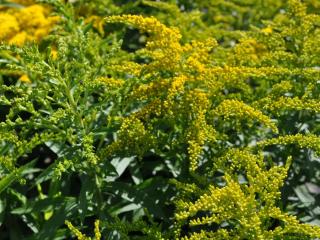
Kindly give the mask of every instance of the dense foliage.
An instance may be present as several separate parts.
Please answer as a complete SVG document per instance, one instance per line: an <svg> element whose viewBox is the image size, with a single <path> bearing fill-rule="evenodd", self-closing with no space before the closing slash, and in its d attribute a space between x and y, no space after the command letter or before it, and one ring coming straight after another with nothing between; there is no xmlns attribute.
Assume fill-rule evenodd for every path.
<svg viewBox="0 0 320 240"><path fill-rule="evenodd" d="M320 79L320 0L261 1L255 0L194 0L140 1L84 0L62 1L58 0L20 1L0 1L0 239L7 239L182 239L262 239L320 239Z"/></svg>

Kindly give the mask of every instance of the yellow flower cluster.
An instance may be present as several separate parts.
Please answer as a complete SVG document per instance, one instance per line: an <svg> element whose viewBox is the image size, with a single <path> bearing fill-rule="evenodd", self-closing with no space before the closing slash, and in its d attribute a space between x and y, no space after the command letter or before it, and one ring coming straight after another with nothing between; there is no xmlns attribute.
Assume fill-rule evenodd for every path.
<svg viewBox="0 0 320 240"><path fill-rule="evenodd" d="M24 74L20 76L19 79L21 81L27 83L31 83L31 81L27 74Z"/></svg>
<svg viewBox="0 0 320 240"><path fill-rule="evenodd" d="M296 144L300 146L313 149L320 155L320 138L315 135L288 135L268 139L257 143L257 147L236 149L231 147L242 146L250 142L256 142L261 137L255 135L257 131L244 131L237 141L224 134L225 126L233 126L234 121L243 130L242 121L261 123L272 130L267 136L278 132L277 126L269 115L280 110L305 110L320 112L317 85L320 77L318 51L315 46L319 41L320 31L316 27L320 19L314 15L308 15L306 6L297 0L289 0L291 19L284 16L279 25L272 23L263 29L255 29L249 34L242 32L242 38L234 42L226 41L219 45L215 39L209 38L203 41L185 41L177 28L164 25L154 17L147 17L132 15L112 16L105 19L109 23L125 23L138 29L147 35L147 45L131 55L110 60L110 64L106 68L115 78L98 77L88 85L98 82L105 85L107 89L125 90L126 94L119 111L115 105L118 116L111 117L119 128L114 140L99 153L105 157L111 157L115 154L143 156L147 152L161 146L164 150L176 153L182 149L181 158L189 160L190 182L185 183L175 182L178 189L188 196L177 204L176 217L178 228L185 224L191 226L210 225L218 226L219 230L192 232L181 239L282 239L287 234L299 234L311 237L320 237L320 229L304 224L300 224L296 218L282 212L276 205L292 159L289 157L282 167L266 163L261 148L275 144ZM49 11L31 1L20 9L1 8L0 17L0 39L19 45L29 41L38 41L51 30L58 18L49 16ZM204 5L236 9L240 17L248 12L247 6L239 6L233 1L219 1L202 1ZM87 159L95 165L98 159L93 150L93 137L87 136L82 139ZM236 27L236 17L217 14L212 21ZM179 9L164 3L145 1L149 6L154 6L178 15ZM86 19L103 35L103 20L96 15ZM66 225L78 239L89 239L71 224L67 220ZM62 117L68 116L67 112L58 112L50 116L58 123ZM201 176L204 166L208 169L212 168L209 178ZM101 239L98 220L94 229L96 239ZM205 189L199 187L197 181L192 182L193 178L203 180ZM140 63L128 60L137 56L145 60ZM219 175L218 185L211 184L211 179L215 178ZM275 219L280 222L274 229L270 226ZM22 75L19 80L28 82L28 75ZM244 0L245 5L256 1ZM225 121L214 121L222 116ZM180 232L176 231L177 239L181 237ZM166 143L157 144L158 139ZM0 156L0 162L7 160ZM315 54L308 60L313 50Z"/></svg>
<svg viewBox="0 0 320 240"><path fill-rule="evenodd" d="M65 223L71 232L76 236L78 240L90 240L93 238L89 237L88 237L84 234L83 234L75 227L73 225L70 221L65 221ZM94 224L94 232L95 236L94 240L100 240L101 238L101 233L99 228L100 222L99 220L96 220Z"/></svg>
<svg viewBox="0 0 320 240"><path fill-rule="evenodd" d="M158 97L162 95L169 87L170 89L170 81L167 79L156 79L151 82L146 84L141 84L134 89L131 95L131 97L132 97L140 101L149 99L153 97ZM184 80L180 78L176 81L180 80L180 84L181 84L180 88L182 88L183 81ZM166 106L169 107L169 103L165 103ZM175 94L171 93L172 97ZM177 84L178 83L174 84L177 85Z"/></svg>
<svg viewBox="0 0 320 240"><path fill-rule="evenodd" d="M150 68L159 70L164 69L171 69L169 70L178 69L182 50L180 43L181 35L178 29L172 28L167 27L159 22L156 18L152 17L146 17L135 15L123 15L121 16L112 16L106 18L106 22L120 22L128 24L133 26L139 29L140 31L145 32L151 35L146 47L146 54L150 55L154 60L154 62L150 64ZM170 56L170 58L167 57Z"/></svg>
<svg viewBox="0 0 320 240"><path fill-rule="evenodd" d="M264 109L267 109L271 111L278 112L279 114L279 110L308 110L314 112L320 112L320 103L318 100L314 99L301 99L297 97L289 98L291 97L280 97L279 99L273 100L270 99L266 105L265 103Z"/></svg>
<svg viewBox="0 0 320 240"><path fill-rule="evenodd" d="M248 189L250 193L256 192L255 193L259 194L260 202L268 206L273 205L280 195L279 189L283 184L283 180L285 179L287 171L293 159L288 158L286 163L284 167L273 166L267 171L267 166L265 165L262 153L258 155L252 154L249 150L230 149L226 154L226 155L218 159L215 163L214 170L222 170L228 175L232 176L235 181L238 177L239 172L245 176L248 181Z"/></svg>
<svg viewBox="0 0 320 240"><path fill-rule="evenodd" d="M235 181L231 180L227 180L227 186L221 188L217 188L212 186L209 188L208 193L203 194L195 203L186 203L184 207L185 210L177 213L176 217L179 221L191 218L189 222L190 226L195 226L205 224L214 224L212 223L220 224L226 221L231 223L233 219L241 226L241 230L231 229L231 231L225 230L224 235L218 234L215 239L225 239L224 237L229 235L234 236L238 236L239 239L259 239L263 240L265 235L262 230L262 214L256 209L257 205L255 202L254 195L248 194L243 190L241 185ZM211 214L203 217L194 217L200 211L208 212ZM194 233L190 233L190 238L185 239L198 239L193 237Z"/></svg>
<svg viewBox="0 0 320 240"><path fill-rule="evenodd" d="M256 120L264 124L271 129L272 129L273 132L277 133L278 131L276 124L268 117L265 115L260 111L240 101L236 100L224 100L217 108L212 111L212 114L218 116L224 116L225 119L229 119L232 117L236 117L233 119L240 120L247 119L252 121Z"/></svg>
<svg viewBox="0 0 320 240"><path fill-rule="evenodd" d="M182 239L184 239L216 239L258 239L262 240L283 238L287 234L291 234L295 233L311 237L320 237L320 229L306 224L300 224L298 220L294 217L282 212L276 205L280 195L279 189L283 186L284 181L291 162L290 157L284 166L277 166L267 167L264 162L262 153L259 155L254 155L248 150L231 149L226 155L218 159L214 163L214 169L224 172L225 186L221 187L217 187L210 185L205 193L200 194L199 198L194 202L189 202L181 201L177 203L178 210L175 216L178 222L188 223L191 226L196 226L210 224L218 224L220 227L218 231L202 231L199 233L192 233ZM274 229L268 228L269 221L272 221L277 218L282 224ZM239 173L244 175L247 181L243 183L238 182ZM206 212L206 216L200 216L200 212ZM177 237L181 233L177 230ZM228 228L221 227L226 224ZM192 190L196 193L201 191Z"/></svg>
<svg viewBox="0 0 320 240"><path fill-rule="evenodd" d="M231 215L237 214L242 215L245 207L246 202L245 200L246 198L244 194L241 190L241 186L237 183L231 180L226 187L221 188L217 188L211 185L208 193L204 194L194 203L185 203L183 208L187 209L176 214L176 219L179 220L187 219L188 217L193 216L199 211L210 211L217 214L209 217L207 216L190 221L191 225L197 225L211 223L219 223L226 219L235 218ZM236 208L243 211L235 211Z"/></svg>
<svg viewBox="0 0 320 240"><path fill-rule="evenodd" d="M260 31L268 35L269 34L273 32L273 31L272 27L269 26L265 28Z"/></svg>
<svg viewBox="0 0 320 240"><path fill-rule="evenodd" d="M186 139L188 140L188 151L190 162L190 166L189 168L191 172L196 171L199 158L202 152L202 149L206 142L214 142L216 139L216 132L212 125L208 124L206 117L207 112L210 107L210 103L207 94L199 89L195 89L187 93L185 97L185 104L190 107L190 111L188 108L189 115L190 123L189 127L187 131Z"/></svg>
<svg viewBox="0 0 320 240"><path fill-rule="evenodd" d="M112 89L121 87L124 83L124 80L120 79L109 78L105 77L101 77L97 79L94 81L101 82L108 88Z"/></svg>
<svg viewBox="0 0 320 240"><path fill-rule="evenodd" d="M218 45L216 40L211 38L209 38L204 41L193 41L189 44L185 44L183 47L183 51L185 58L183 66L186 72L191 73L196 73L201 78L202 75L206 75L208 71L208 69L206 65L209 63L210 59L210 51Z"/></svg>
<svg viewBox="0 0 320 240"><path fill-rule="evenodd" d="M4 8L0 9L0 41L5 41L11 44L22 45L26 42L40 41L44 37L49 34L53 26L58 22L59 18L54 16L50 16L50 10L43 6L36 4L32 4L32 1L14 1L14 2L25 5L21 8Z"/></svg>
<svg viewBox="0 0 320 240"><path fill-rule="evenodd" d="M276 97L277 97L289 92L293 87L292 83L289 81L280 81L282 82L273 85L272 88L270 96L271 95L272 95Z"/></svg>
<svg viewBox="0 0 320 240"><path fill-rule="evenodd" d="M220 240L218 239L229 240L239 240L241 239L240 236L237 236L231 233L224 229L219 229L215 232L213 232L201 230L198 234L198 232L193 233L190 237L186 236L181 238L183 240L196 240L211 239L215 239Z"/></svg>
<svg viewBox="0 0 320 240"><path fill-rule="evenodd" d="M256 33L259 37L246 36L231 50L219 55L220 47L214 39L183 44L175 28L166 27L154 18L144 18L140 16L125 15L106 18L110 22L124 22L150 34L147 46L136 54L151 56L151 63L140 64L140 71L136 76L143 81L133 86L131 97L139 106L133 116L139 120L141 124L139 128L152 129L153 125L158 119L174 121L177 127L183 126L181 134L188 153L190 172L195 173L198 167L203 149L210 144L214 144L219 135L212 120L221 116L229 122L245 120L251 122L258 121L271 129L274 133L278 133L277 125L264 113L281 108L318 110L317 102L311 96L315 88L315 82L319 77L319 70L312 68L299 69L275 63L285 57L291 61L296 59L293 53L288 53L280 41L283 37L274 30L272 25ZM267 166L261 151L257 156L248 149L230 149L225 156L212 160L214 166L211 176L218 171L224 173L224 187L210 185L205 193L194 185L184 183L176 184L180 190L184 188L184 195L200 196L194 202L179 201L176 216L177 224L202 225L218 224L218 231L203 231L186 236L181 239L280 239L287 234L296 233L300 230L304 235L312 237L320 235L320 229L293 222L295 218L282 213L276 206L280 196L280 191L292 160L290 157L284 166ZM318 138L314 136L307 139L297 137L293 139L284 136L283 138L267 140L257 145L298 143L303 147L311 147L317 150L319 145ZM310 98L284 97L287 92L295 91L293 77L296 82L297 76L303 77L309 86ZM265 84L272 87L270 94L256 102L252 102L254 89L251 84L257 79L259 80L257 89ZM273 219L281 220L281 225L271 230L267 225L272 223ZM227 56L228 64L217 64L219 59ZM136 130L126 128L126 140ZM280 42L271 43L267 39L275 36ZM276 53L270 52L273 44L278 44ZM176 231L176 238L181 238L179 230ZM117 145L123 140L119 140L109 146ZM243 176L244 182L240 183L238 177ZM136 137L136 143L145 137ZM119 133L123 133L125 129L121 127ZM231 93L236 89L238 93ZM165 32L165 38L161 32ZM248 99L248 105L244 99ZM229 227L224 229L225 224ZM202 217L205 211L206 216Z"/></svg>
<svg viewBox="0 0 320 240"><path fill-rule="evenodd" d="M277 219L279 219L282 223L286 224L283 227L279 226L274 229L272 234L268 235L268 239L276 239L276 237L281 236L288 234L295 234L298 236L309 236L311 240L312 239L319 238L320 232L320 231L319 227L300 223L295 216L291 216L286 213L282 213L280 209L276 207L272 209L272 214L271 212L270 217Z"/></svg>
<svg viewBox="0 0 320 240"><path fill-rule="evenodd" d="M101 233L99 228L100 222L99 220L96 220L94 224L94 230L95 236L95 240L100 240L101 238Z"/></svg>
<svg viewBox="0 0 320 240"><path fill-rule="evenodd" d="M174 77L171 82L171 86L168 86L166 90L167 90L167 99L163 102L164 104L165 109L166 109L168 114L173 116L174 114L173 109L175 98L180 93L184 91L184 87L186 80L187 82L187 77L183 75L179 75L181 76Z"/></svg>
<svg viewBox="0 0 320 240"><path fill-rule="evenodd" d="M306 16L306 14L307 6L300 1L298 0L289 0L290 12L291 10L292 15L296 16L297 17L302 17Z"/></svg>
<svg viewBox="0 0 320 240"><path fill-rule="evenodd" d="M258 64L261 60L264 54L267 53L267 49L265 45L262 44L257 42L256 40L251 38L246 38L248 39L241 39L239 45L238 43L234 49L234 54L230 55L232 56L233 64L236 65L249 65Z"/></svg>
<svg viewBox="0 0 320 240"><path fill-rule="evenodd" d="M320 155L320 137L316 135L312 134L302 135L304 134L297 134L295 135L289 135L281 136L277 138L268 139L260 142L258 142L258 146L263 147L271 145L275 145L277 144L282 145L295 144L299 146L301 148L309 148L313 150L319 155Z"/></svg>
<svg viewBox="0 0 320 240"><path fill-rule="evenodd" d="M206 122L206 114L210 106L209 95L201 89L204 87L203 81L206 81L208 77L208 70L207 65L210 61L210 51L217 46L216 40L210 38L204 41L193 41L184 45L180 43L181 35L179 31L175 28L166 27L153 17L146 17L130 15L124 15L122 16L114 16L105 18L107 22L120 22L128 24L137 28L142 32L146 32L150 35L145 49L139 50L139 54L150 56L152 59L151 63L139 65L135 63L127 64L115 70L119 72L124 68L130 73L136 71L130 71L131 66L135 69L139 69L135 76L142 77L153 80L138 85L134 88L130 97L138 102L147 101L133 116L144 120L148 119L151 115L158 117L174 118L179 114L189 121L185 134L185 140L188 145L188 150L190 162L190 170L194 172L197 168L197 162L201 154L202 149L206 142L215 140L215 132L212 126ZM161 72L171 72L167 77L160 77L158 73ZM185 88L189 85L193 87L187 89ZM200 88L195 88L198 84Z"/></svg>
<svg viewBox="0 0 320 240"><path fill-rule="evenodd" d="M100 153L104 156L109 156L115 153L120 152L123 154L130 152L131 154L135 154L141 157L145 151L154 145L155 139L144 126L142 122L133 115L123 119L120 129L117 134L117 141L116 141L109 145Z"/></svg>
<svg viewBox="0 0 320 240"><path fill-rule="evenodd" d="M134 62L126 61L122 61L121 64L115 64L110 66L109 68L112 70L116 70L116 72L124 74L127 74L135 76L139 76L142 68L140 64Z"/></svg>

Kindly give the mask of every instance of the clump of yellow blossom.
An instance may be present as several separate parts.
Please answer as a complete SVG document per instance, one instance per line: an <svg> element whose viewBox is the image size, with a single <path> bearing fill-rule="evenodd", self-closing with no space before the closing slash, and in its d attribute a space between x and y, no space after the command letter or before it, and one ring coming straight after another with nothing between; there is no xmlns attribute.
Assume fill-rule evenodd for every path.
<svg viewBox="0 0 320 240"><path fill-rule="evenodd" d="M8 13L3 12L5 13L0 12L0 30L1 28L0 35L0 40L9 39L13 38L18 32L20 30L18 21L17 20L14 16Z"/></svg>
<svg viewBox="0 0 320 240"><path fill-rule="evenodd" d="M257 155L253 154L248 150L230 149L226 155L214 162L214 170L224 172L224 177L225 185L221 187L209 185L207 190L201 193L200 190L191 190L200 194L196 201L190 202L179 200L177 204L178 210L175 216L178 222L192 226L210 225L213 224L220 226L218 230L213 231L207 230L199 233L191 232L188 236L184 236L183 239L218 239L222 240L229 239L257 239L261 240L270 239L281 239L288 235L295 234L299 234L313 238L320 236L320 228L305 224L301 224L295 217L281 211L276 205L280 195L279 189L283 186L284 180L292 160L290 157L284 166L277 166L267 167L264 161L262 152ZM274 229L267 227L276 219L282 223ZM238 180L239 173L243 174L248 180L241 184ZM180 238L180 231L177 229L176 238ZM179 187L184 187L181 183ZM229 228L223 228L224 225Z"/></svg>
<svg viewBox="0 0 320 240"><path fill-rule="evenodd" d="M314 112L320 112L320 104L318 100L312 99L301 99L297 97L292 97L294 98L289 97L285 97L281 96L281 97L275 100L269 100L264 107L266 109L279 113L280 110L293 110L291 109L298 110L308 110Z"/></svg>
<svg viewBox="0 0 320 240"><path fill-rule="evenodd" d="M81 233L77 228L73 226L73 224L69 221L65 221L65 223L71 232L76 236L78 240L88 240L88 236L87 238L86 235Z"/></svg>
<svg viewBox="0 0 320 240"><path fill-rule="evenodd" d="M209 53L213 48L217 46L217 40L210 38L204 41L194 41L184 45L180 43L181 35L178 29L166 26L161 23L154 17L146 17L131 15L106 17L106 22L121 22L136 27L142 32L149 33L149 37L145 48L138 51L143 55L151 56L152 60L150 64L141 64L133 63L129 65L128 70L132 65L134 71L131 71L137 76L144 74L145 79L151 79L153 80L145 84L139 84L132 92L131 97L139 101L147 100L149 102L133 115L144 120L149 117L152 113L158 117L162 117L175 118L177 114L182 114L183 118L190 119L189 123L185 133L185 140L188 147L188 152L190 163L190 170L195 171L204 146L206 142L215 140L215 131L211 125L207 123L206 118L207 111L210 106L209 102L208 94L200 88L194 89L194 87L187 89L184 87L189 84L198 83L205 80L208 72L207 65L209 61ZM160 78L157 76L160 71L165 71L174 73L172 77ZM117 68L114 70L122 73L123 67ZM116 146L116 142L109 147ZM120 140L116 141L120 144Z"/></svg>
<svg viewBox="0 0 320 240"><path fill-rule="evenodd" d="M100 222L99 220L96 220L94 224L95 228L94 226L95 240L100 240L101 238L101 233L99 228Z"/></svg>
<svg viewBox="0 0 320 240"><path fill-rule="evenodd" d="M262 29L261 32L265 33L266 34L271 34L273 31L272 27L270 26L267 27Z"/></svg>
<svg viewBox="0 0 320 240"><path fill-rule="evenodd" d="M50 16L50 10L44 6L35 4L31 1L13 1L24 6L21 8L4 8L0 9L0 41L5 41L11 44L20 45L20 46L27 42L38 42L44 37L49 34L53 27L57 22L59 18L55 16Z"/></svg>
<svg viewBox="0 0 320 240"><path fill-rule="evenodd" d="M111 88L111 89L120 87L124 84L124 80L120 79L117 79L105 77L99 77L99 78L95 80L98 82L102 82L106 87Z"/></svg>
<svg viewBox="0 0 320 240"><path fill-rule="evenodd" d="M21 81L27 83L31 83L31 81L27 74L23 74L19 79Z"/></svg>
<svg viewBox="0 0 320 240"><path fill-rule="evenodd" d="M233 54L229 57L234 60L234 64L239 65L237 64L243 65L243 64L247 65L248 63L252 64L253 63L258 63L262 60L262 56L267 52L267 50L266 46L261 43L257 42L255 39L251 38L245 38L240 40L240 43L235 46L234 50L234 54Z"/></svg>
<svg viewBox="0 0 320 240"><path fill-rule="evenodd" d="M113 16L105 18L106 22L112 23L116 22L125 23L134 27L138 28L141 32L145 32L151 34L146 46L145 53L153 58L154 62L150 64L150 69L165 69L170 70L179 68L179 63L181 59L182 48L179 42L181 38L181 35L178 29L168 27L159 22L156 18L152 17L146 17L135 15L123 15L121 16Z"/></svg>
<svg viewBox="0 0 320 240"><path fill-rule="evenodd" d="M217 116L224 116L225 119L229 119L233 117L238 120L243 119L247 119L252 121L255 120L259 121L264 124L275 132L277 133L278 131L277 127L273 121L267 116L265 115L260 111L240 101L236 100L224 100L216 109L212 111L213 114Z"/></svg>
<svg viewBox="0 0 320 240"><path fill-rule="evenodd" d="M27 1L14 0L10 2L12 2L23 5L19 8L12 8L8 7L0 8L0 42L3 41L12 44L16 45L21 46L28 42L40 42L44 37L48 35L54 26L59 20L59 17L55 16L50 16L50 8L37 4L33 1ZM31 82L29 78L25 73L18 79L21 81L27 83ZM52 50L52 57L54 60L57 56L56 51Z"/></svg>
<svg viewBox="0 0 320 240"><path fill-rule="evenodd" d="M136 154L141 157L143 153L152 146L154 145L155 139L145 127L142 122L133 115L127 118L123 118L122 123L120 129L117 134L117 141L116 141L109 145L100 153L104 156L109 156L115 153L119 152L126 153L128 152Z"/></svg>
<svg viewBox="0 0 320 240"><path fill-rule="evenodd" d="M309 148L315 151L317 153L316 154L320 155L320 137L316 135L312 134L308 134L304 135L299 133L299 134L294 135L290 135L280 136L277 138L273 138L265 140L262 141L258 143L258 146L263 147L271 145L278 145L276 144L282 145L295 144L299 146L301 148Z"/></svg>
<svg viewBox="0 0 320 240"><path fill-rule="evenodd" d="M86 235L82 233L75 227L73 225L70 221L65 221L65 223L71 232L76 236L78 240L89 240L93 239L91 237L87 237ZM96 220L94 224L94 236L95 234L94 240L100 240L102 235L99 228L100 222L99 220Z"/></svg>

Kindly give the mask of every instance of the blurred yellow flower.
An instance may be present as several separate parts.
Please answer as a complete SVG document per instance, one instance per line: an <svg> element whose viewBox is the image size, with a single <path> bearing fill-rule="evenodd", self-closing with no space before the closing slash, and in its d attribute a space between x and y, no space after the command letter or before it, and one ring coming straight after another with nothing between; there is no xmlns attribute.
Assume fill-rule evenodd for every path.
<svg viewBox="0 0 320 240"><path fill-rule="evenodd" d="M18 79L22 82L29 83L31 83L31 81L27 75L25 74L24 74Z"/></svg>
<svg viewBox="0 0 320 240"><path fill-rule="evenodd" d="M8 13L1 13L0 11L0 30L1 28L0 35L0 40L5 40L3 39L9 38L13 36L17 33L19 32L20 28L19 29L19 24L16 18Z"/></svg>
<svg viewBox="0 0 320 240"><path fill-rule="evenodd" d="M102 36L104 33L104 23L105 23L104 19L99 16L93 15L91 16L86 19L85 18L85 23L92 23L92 25Z"/></svg>
<svg viewBox="0 0 320 240"><path fill-rule="evenodd" d="M269 26L267 27L262 29L261 31L264 33L269 34L273 32L273 29Z"/></svg>
<svg viewBox="0 0 320 240"><path fill-rule="evenodd" d="M27 42L38 42L44 37L49 34L52 28L57 22L60 18L56 16L49 16L50 12L50 9L38 4L33 4L33 1L21 1L15 0L11 2L21 4L25 7L21 8L8 8L8 7L0 9L0 41L5 41L11 44L19 45L20 46Z"/></svg>

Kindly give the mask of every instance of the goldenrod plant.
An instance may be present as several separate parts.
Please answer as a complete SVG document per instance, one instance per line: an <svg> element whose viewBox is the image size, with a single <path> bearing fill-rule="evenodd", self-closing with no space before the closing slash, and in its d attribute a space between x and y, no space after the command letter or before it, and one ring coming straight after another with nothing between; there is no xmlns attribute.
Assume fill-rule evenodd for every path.
<svg viewBox="0 0 320 240"><path fill-rule="evenodd" d="M320 2L316 0L260 1L255 0L205 1L174 0L160 1L45 0L33 1L8 1L0 1L0 144L0 237L4 239L196 239L246 240L320 239L319 195L320 191L320 46L320 18L319 14Z"/></svg>

